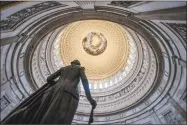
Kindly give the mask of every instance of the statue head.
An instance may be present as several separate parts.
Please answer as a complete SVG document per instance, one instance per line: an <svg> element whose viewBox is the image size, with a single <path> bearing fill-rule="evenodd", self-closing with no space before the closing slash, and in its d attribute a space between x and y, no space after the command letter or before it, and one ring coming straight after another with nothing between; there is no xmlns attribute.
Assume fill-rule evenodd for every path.
<svg viewBox="0 0 187 125"><path fill-rule="evenodd" d="M81 65L79 60L75 60L71 62L71 65Z"/></svg>

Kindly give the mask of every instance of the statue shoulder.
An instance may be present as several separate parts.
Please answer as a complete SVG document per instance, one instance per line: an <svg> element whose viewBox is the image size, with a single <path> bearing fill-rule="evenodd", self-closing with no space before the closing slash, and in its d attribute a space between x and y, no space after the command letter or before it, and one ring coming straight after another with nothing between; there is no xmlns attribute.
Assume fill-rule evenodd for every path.
<svg viewBox="0 0 187 125"><path fill-rule="evenodd" d="M82 74L85 70L85 68L81 66L80 65L79 70Z"/></svg>
<svg viewBox="0 0 187 125"><path fill-rule="evenodd" d="M80 66L81 71L82 70L85 70L85 67Z"/></svg>
<svg viewBox="0 0 187 125"><path fill-rule="evenodd" d="M62 67L62 69L66 69L71 67L71 65L66 65L68 66Z"/></svg>

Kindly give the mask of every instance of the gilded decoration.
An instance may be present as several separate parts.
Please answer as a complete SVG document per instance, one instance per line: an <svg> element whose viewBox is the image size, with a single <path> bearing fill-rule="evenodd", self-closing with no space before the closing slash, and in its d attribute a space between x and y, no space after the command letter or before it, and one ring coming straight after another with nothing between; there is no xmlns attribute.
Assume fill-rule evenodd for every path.
<svg viewBox="0 0 187 125"><path fill-rule="evenodd" d="M130 47L128 38L126 32L124 32L124 28L120 25L112 22L101 20L86 20L82 21L78 21L70 24L65 28L61 37L61 55L62 61L65 65L69 65L71 61L76 59L80 60L81 64L81 65L85 67L86 71L85 71L90 81L91 79L96 80L108 78L116 73L123 67L127 64L127 62L129 55Z"/></svg>

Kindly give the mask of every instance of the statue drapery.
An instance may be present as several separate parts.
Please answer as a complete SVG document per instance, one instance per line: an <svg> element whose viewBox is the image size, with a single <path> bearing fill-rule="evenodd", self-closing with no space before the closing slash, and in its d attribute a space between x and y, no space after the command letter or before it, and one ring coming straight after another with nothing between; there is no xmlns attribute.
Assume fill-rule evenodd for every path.
<svg viewBox="0 0 187 125"><path fill-rule="evenodd" d="M84 68L78 65L71 65L69 66L63 67L47 78L47 83L28 98L24 101L5 118L2 122L2 123L7 124L71 124L73 118L78 106L79 99L78 86L80 79L82 80L83 86L88 100L92 105L95 109L96 104L95 100L92 99L90 92L87 78L84 71ZM58 82L53 82L55 81L53 80L59 77Z"/></svg>

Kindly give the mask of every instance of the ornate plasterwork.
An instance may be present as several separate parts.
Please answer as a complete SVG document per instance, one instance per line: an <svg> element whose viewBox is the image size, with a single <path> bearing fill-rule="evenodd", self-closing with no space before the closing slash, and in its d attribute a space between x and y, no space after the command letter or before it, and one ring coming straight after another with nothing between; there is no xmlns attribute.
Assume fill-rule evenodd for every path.
<svg viewBox="0 0 187 125"><path fill-rule="evenodd" d="M62 61L63 61L65 65L70 65L71 61L78 59L81 63L81 65L85 67L85 71L87 75L88 78L94 80L99 80L104 79L113 75L120 70L123 66L127 64L127 60L129 55L129 40L128 40L125 32L123 32L123 27L122 27L118 24L112 22L101 20L87 20L85 21L78 21L71 24L64 29L64 32L61 39L61 53ZM85 51L82 46L82 40L91 32L98 32L102 34L107 40L107 45L106 49L103 53L96 56L91 55L86 52Z"/></svg>
<svg viewBox="0 0 187 125"><path fill-rule="evenodd" d="M13 28L25 19L35 14L48 9L55 7L62 6L67 6L65 5L64 5L58 2L54 1L46 1L48 2L43 2L21 10L9 16L8 16L6 20L1 20L0 22L1 26L1 30L8 30Z"/></svg>
<svg viewBox="0 0 187 125"><path fill-rule="evenodd" d="M118 6L128 8L130 6L140 2L141 1L113 1L108 5Z"/></svg>
<svg viewBox="0 0 187 125"><path fill-rule="evenodd" d="M172 111L168 111L165 115L164 113L164 119L166 120L167 124L181 124L181 122Z"/></svg>
<svg viewBox="0 0 187 125"><path fill-rule="evenodd" d="M38 58L41 58L44 60L42 61L45 61L45 57L37 57L40 56L36 53L39 53L39 45L33 55L32 60L32 68L33 76L35 80L36 84L37 82L38 87L40 87L46 83L46 80L44 79L45 75L44 77L43 74L41 72L40 64L39 64L39 60L41 60L41 59L38 60ZM42 65L43 68L45 65ZM46 67L44 70L46 71Z"/></svg>
<svg viewBox="0 0 187 125"><path fill-rule="evenodd" d="M0 112L2 112L11 102L6 95L2 95L0 98L1 103Z"/></svg>
<svg viewBox="0 0 187 125"><path fill-rule="evenodd" d="M180 34L185 41L187 41L187 35L186 37L187 31L186 29L187 25L186 24L182 24L172 23L167 23L169 26L173 28L176 32Z"/></svg>
<svg viewBox="0 0 187 125"><path fill-rule="evenodd" d="M93 32L89 32L87 36L83 38L82 44L85 51L89 54L94 56L102 54L105 50L107 46L107 41L103 34L101 33Z"/></svg>

